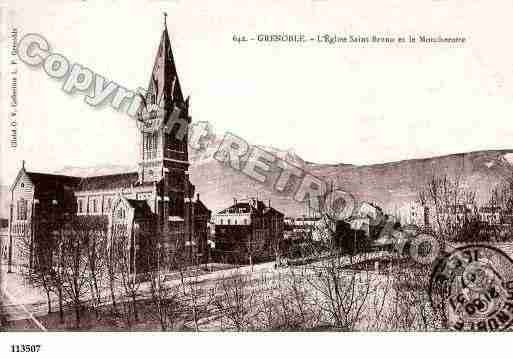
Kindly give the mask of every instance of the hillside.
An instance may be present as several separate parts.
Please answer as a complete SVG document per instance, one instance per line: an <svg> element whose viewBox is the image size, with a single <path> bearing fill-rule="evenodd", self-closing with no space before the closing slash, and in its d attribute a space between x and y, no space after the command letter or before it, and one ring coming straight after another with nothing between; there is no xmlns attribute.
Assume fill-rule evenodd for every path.
<svg viewBox="0 0 513 359"><path fill-rule="evenodd" d="M511 175L513 171L513 162L510 155L513 150L501 150L499 151L481 151L448 155L444 156L422 159L414 159L375 165L352 167L345 167L334 170L332 166L319 166L310 170L317 176L334 179L341 188L351 191L358 198L377 203L391 213L418 198L417 193L434 174L446 174L454 178L459 178L461 185L477 192L477 202L488 201L491 190L503 180Z"/></svg>
<svg viewBox="0 0 513 359"><path fill-rule="evenodd" d="M351 192L358 200L373 202L384 208L388 213L395 213L402 210L416 199L418 190L434 173L458 176L464 185L477 191L479 202L487 200L490 192L503 178L510 176L513 171L513 150L497 150L470 152L423 159L413 159L381 164L358 166L347 164L332 165L311 163L303 159L292 150L282 150L272 147L264 147L267 151L295 166L313 175L335 183L339 188ZM202 199L214 213L231 204L234 198L256 196L266 201L270 199L272 205L289 216L297 216L305 214L305 206L293 200L290 192L284 195L273 190L273 185L282 170L274 166L268 183L260 184L242 173L235 170L212 158L221 141L218 137L206 148L200 151L190 149L190 177ZM79 176L92 176L137 170L135 166L120 166L102 165L91 168L67 167L55 173ZM3 185L1 201L1 217L7 217L7 201L8 187Z"/></svg>
<svg viewBox="0 0 513 359"><path fill-rule="evenodd" d="M416 199L418 191L433 174L446 174L459 177L462 184L478 192L478 202L487 200L490 192L500 181L513 172L512 150L499 150L497 151L483 151L464 153L424 159L414 159L388 163L363 166L357 166L344 164L336 165L315 164L304 161L301 167L307 172L320 178L333 182L340 188L353 194L358 200L374 202L392 214L402 209ZM219 209L233 201L232 197L240 197L248 195L257 195L264 200L270 198L274 206L290 216L304 215L304 207L289 197L281 196L271 189L279 173L279 168L268 183L262 185L212 158L203 160L193 164L191 171L191 179L196 185L206 203L214 210ZM294 158L298 155L288 153L288 157ZM282 158L283 153L274 153ZM294 164L299 167L297 159Z"/></svg>

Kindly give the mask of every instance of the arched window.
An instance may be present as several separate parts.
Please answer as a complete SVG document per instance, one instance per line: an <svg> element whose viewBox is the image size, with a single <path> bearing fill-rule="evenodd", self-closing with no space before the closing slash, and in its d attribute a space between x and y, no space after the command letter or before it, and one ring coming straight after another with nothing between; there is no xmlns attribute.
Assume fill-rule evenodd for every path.
<svg viewBox="0 0 513 359"><path fill-rule="evenodd" d="M26 220L27 218L27 201L23 198L19 200L17 206L17 219L20 220Z"/></svg>

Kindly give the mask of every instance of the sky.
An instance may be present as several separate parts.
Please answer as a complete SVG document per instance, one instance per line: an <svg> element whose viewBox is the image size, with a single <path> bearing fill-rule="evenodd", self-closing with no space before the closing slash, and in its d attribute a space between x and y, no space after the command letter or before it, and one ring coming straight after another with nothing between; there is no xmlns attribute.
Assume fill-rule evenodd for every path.
<svg viewBox="0 0 513 359"><path fill-rule="evenodd" d="M427 1L385 0L378 2L368 0L352 1L319 0L191 1L13 1L0 8L2 19L2 106L2 157L0 183L11 184L24 158L28 169L35 171L56 171L66 166L129 165L137 161L136 125L128 116L107 106L93 108L84 102L84 93L67 94L62 91L62 81L53 80L40 68L30 68L22 63L16 64L18 89L18 148L9 148L7 105L10 80L10 30L16 26L20 37L30 32L45 36L53 50L129 89L147 86L163 25L162 11L168 12L167 23L183 92L191 97L192 121L209 121L219 135L229 131L255 144L293 150L307 162L371 164L478 150L511 148L513 104L513 52L508 32L513 2L498 0L491 4L482 0ZM273 33L401 36L422 35L464 36L468 41L459 45L437 44L339 44L235 43L233 34L252 36Z"/></svg>

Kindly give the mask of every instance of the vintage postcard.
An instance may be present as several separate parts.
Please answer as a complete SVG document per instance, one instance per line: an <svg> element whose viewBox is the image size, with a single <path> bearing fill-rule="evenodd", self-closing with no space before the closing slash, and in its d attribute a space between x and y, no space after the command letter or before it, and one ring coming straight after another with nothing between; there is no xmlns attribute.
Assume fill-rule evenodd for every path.
<svg viewBox="0 0 513 359"><path fill-rule="evenodd" d="M0 6L2 51L0 210L1 329L8 332L428 332L509 331L513 322L513 53L507 39L513 8L512 2L458 1L250 1L45 1L9 1ZM39 352L38 343L10 343L9 352Z"/></svg>

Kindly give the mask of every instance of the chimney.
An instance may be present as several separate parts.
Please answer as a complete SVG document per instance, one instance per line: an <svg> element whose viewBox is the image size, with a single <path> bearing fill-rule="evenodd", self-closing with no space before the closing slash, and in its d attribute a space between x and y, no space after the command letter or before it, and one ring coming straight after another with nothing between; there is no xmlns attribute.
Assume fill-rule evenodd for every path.
<svg viewBox="0 0 513 359"><path fill-rule="evenodd" d="M271 208L271 202L269 198L268 201L268 207Z"/></svg>
<svg viewBox="0 0 513 359"><path fill-rule="evenodd" d="M201 200L200 199L200 195L201 194L197 193L197 201Z"/></svg>
<svg viewBox="0 0 513 359"><path fill-rule="evenodd" d="M235 206L237 204L237 200L235 197L233 198L234 204Z"/></svg>

